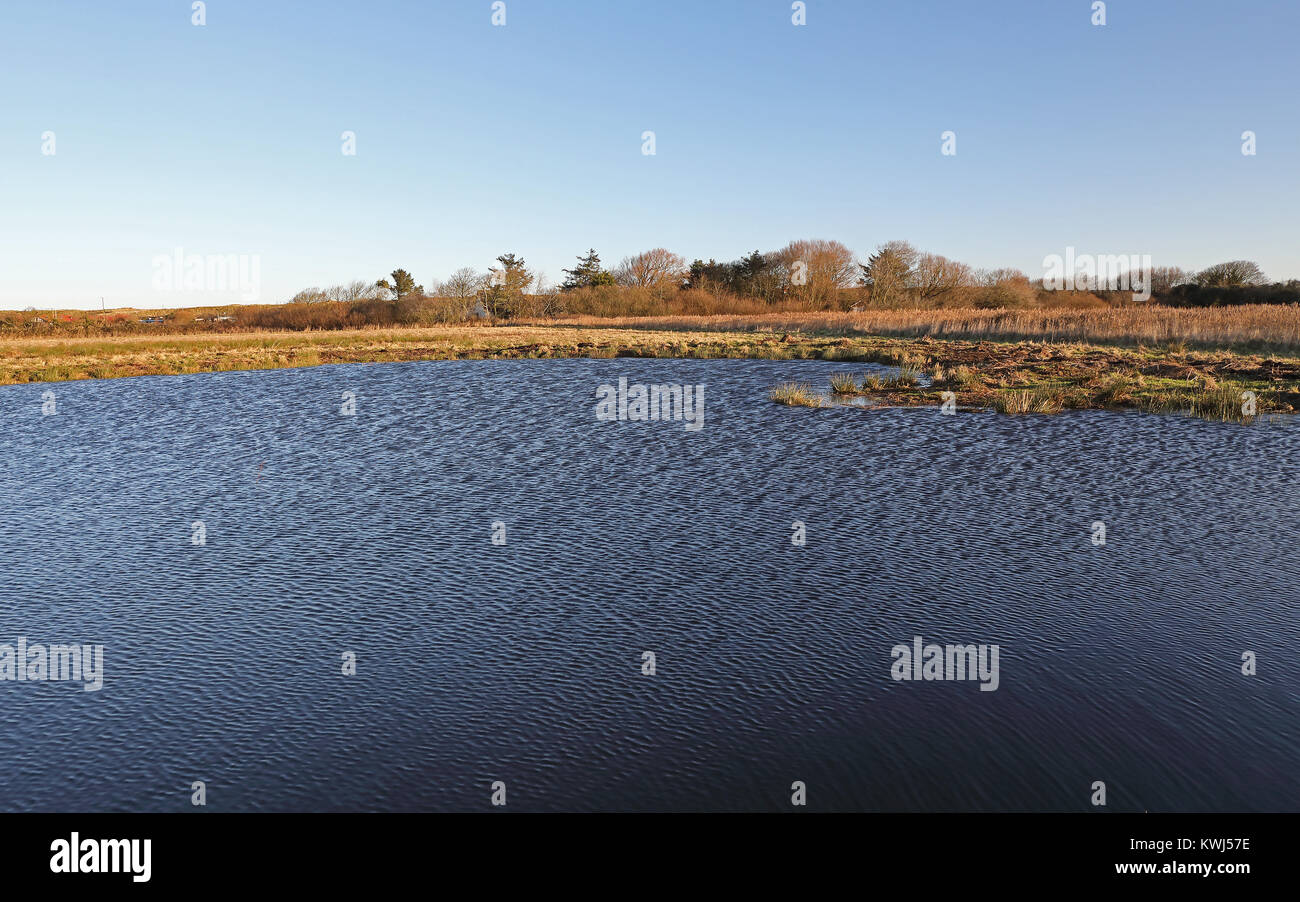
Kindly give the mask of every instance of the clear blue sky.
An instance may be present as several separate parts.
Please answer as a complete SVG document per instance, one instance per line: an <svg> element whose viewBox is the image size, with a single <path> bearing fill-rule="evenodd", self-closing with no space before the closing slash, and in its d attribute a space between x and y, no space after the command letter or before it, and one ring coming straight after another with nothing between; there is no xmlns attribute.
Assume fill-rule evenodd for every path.
<svg viewBox="0 0 1300 902"><path fill-rule="evenodd" d="M1037 278L1048 253L1150 253L1155 263L1197 268L1225 259L1254 258L1274 279L1300 277L1300 61L1300 2L1284 0L1110 0L1105 28L1091 26L1091 0L807 0L807 26L792 26L790 0L507 0L507 26L491 26L491 0L208 0L206 27L191 26L190 0L14 0L0 13L0 307L155 306L225 303L234 296L153 291L153 257L173 252L259 255L263 301L283 301L302 287L378 277L401 265L427 285L465 264L483 270L502 252L514 251L557 283L576 255L593 245L607 262L659 245L690 257L727 259L801 238L835 238L863 256L879 243L898 238L977 266L1016 266ZM940 155L940 134L957 132L957 156ZM1258 155L1240 153L1245 129L1258 134ZM340 152L345 129L357 132L357 155ZM644 130L656 132L657 155L640 153ZM56 133L56 155L41 155L41 134Z"/></svg>

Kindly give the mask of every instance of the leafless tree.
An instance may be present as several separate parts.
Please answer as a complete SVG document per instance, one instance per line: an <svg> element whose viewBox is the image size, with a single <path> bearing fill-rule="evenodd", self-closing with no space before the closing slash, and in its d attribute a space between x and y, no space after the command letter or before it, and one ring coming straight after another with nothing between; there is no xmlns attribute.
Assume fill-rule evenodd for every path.
<svg viewBox="0 0 1300 902"><path fill-rule="evenodd" d="M819 239L794 240L769 256L774 262L776 270L787 293L801 298L809 308L837 307L840 291L852 286L858 271L858 266L851 251L839 241Z"/></svg>
<svg viewBox="0 0 1300 902"><path fill-rule="evenodd" d="M485 285L486 277L482 274L469 267L462 267L451 274L442 284L442 291L445 296L467 303L477 296L478 291Z"/></svg>
<svg viewBox="0 0 1300 902"><path fill-rule="evenodd" d="M976 276L969 265L935 254L923 253L918 256L912 279L915 291L920 299L927 302L939 301L965 288L973 287L976 283Z"/></svg>
<svg viewBox="0 0 1300 902"><path fill-rule="evenodd" d="M1161 267L1153 267L1151 271L1152 291L1158 293L1166 292L1177 285L1189 283L1195 281L1195 275L1179 267L1163 266Z"/></svg>
<svg viewBox="0 0 1300 902"><path fill-rule="evenodd" d="M1268 281L1258 264L1251 261L1237 260L1214 265L1198 273L1195 277L1197 284L1206 287L1232 287L1265 285Z"/></svg>
<svg viewBox="0 0 1300 902"><path fill-rule="evenodd" d="M329 300L327 292L318 287L314 286L302 290L295 295L290 299L290 303L314 303Z"/></svg>
<svg viewBox="0 0 1300 902"><path fill-rule="evenodd" d="M975 278L981 289L978 294L975 306L985 308L1020 308L1032 306L1037 298L1037 291L1024 272L1009 267L991 270L980 270L975 273Z"/></svg>
<svg viewBox="0 0 1300 902"><path fill-rule="evenodd" d="M668 287L679 288L687 268L686 262L682 257L663 248L656 248L630 257L625 257L614 270L614 275L620 284L626 287L662 288Z"/></svg>
<svg viewBox="0 0 1300 902"><path fill-rule="evenodd" d="M344 285L338 285L332 286L325 291L326 299L348 303L379 298L385 295L384 290L377 287L374 283L363 280L355 280Z"/></svg>

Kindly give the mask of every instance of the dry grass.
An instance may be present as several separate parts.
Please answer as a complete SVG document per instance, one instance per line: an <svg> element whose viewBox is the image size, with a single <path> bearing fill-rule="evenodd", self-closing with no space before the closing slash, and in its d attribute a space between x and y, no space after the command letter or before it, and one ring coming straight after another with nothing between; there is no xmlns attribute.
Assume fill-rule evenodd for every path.
<svg viewBox="0 0 1300 902"><path fill-rule="evenodd" d="M1218 387L1214 389L1197 389L1160 391L1143 399L1140 406L1144 410L1155 413L1177 413L1225 422L1253 422L1256 416L1246 413L1245 400L1238 387Z"/></svg>
<svg viewBox="0 0 1300 902"><path fill-rule="evenodd" d="M836 373L831 375L830 380L831 391L836 394L843 394L847 395L858 394L861 390L858 382L855 376L850 373Z"/></svg>
<svg viewBox="0 0 1300 902"><path fill-rule="evenodd" d="M998 412L1006 414L1050 414L1059 413L1064 407L1063 396L1061 392L1048 389L1038 388L1029 390L1015 390L998 393L994 398L993 406Z"/></svg>
<svg viewBox="0 0 1300 902"><path fill-rule="evenodd" d="M772 388L769 393L769 398L776 403L792 406L821 407L826 405L824 399L813 392L810 385L806 383L783 383Z"/></svg>
<svg viewBox="0 0 1300 902"><path fill-rule="evenodd" d="M639 326L577 323L488 325L478 324L307 332L259 332L75 338L19 338L0 340L0 384L311 366L318 364L452 359L601 358L813 359L877 363L898 367L894 376L837 374L834 394L877 394L888 404L935 404L942 390L955 391L962 406L1045 412L1063 407L1190 411L1199 415L1232 417L1242 390L1256 393L1261 414L1300 410L1300 355L1289 355L1032 341L1014 343L836 333L825 315L805 318L817 330L771 330L772 317L747 318L742 322L711 317L682 321L674 332L660 319ZM830 400L807 389L805 401L821 407ZM921 373L929 373L933 384L921 385ZM928 317L949 315L950 311L931 311Z"/></svg>
<svg viewBox="0 0 1300 902"><path fill-rule="evenodd" d="M1001 354L983 358L996 378L980 379L966 366L955 367L950 380L925 386L905 378L866 377L860 386L844 373L832 376L832 398L854 395L872 395L880 406L913 406L937 403L947 397L942 385L953 386L963 410L990 409L1009 415L1058 413L1065 409L1103 409L1134 408L1148 412L1184 414L1212 420L1252 423L1260 413L1293 412L1300 403L1300 365L1274 360L1261 364L1253 358L1208 358L1234 378L1221 380L1210 369L1199 369L1178 357L1144 361L1130 351L1130 361L1150 371L1149 375L1137 367L1123 371L1115 364L1126 359L1112 352L1077 347L1067 348L1060 354L1045 352L1041 346L1003 346Z"/></svg>
<svg viewBox="0 0 1300 902"><path fill-rule="evenodd" d="M767 314L748 316L577 318L565 322L590 326L745 331L805 332L842 335L875 335L999 341L1037 340L1058 343L1080 342L1132 346L1155 346L1172 350L1221 348L1248 351L1300 352L1300 305L1248 305L1232 307L1183 308L1135 305L1123 307L1085 310L1056 309L994 310L967 308L920 310L870 310L852 313Z"/></svg>

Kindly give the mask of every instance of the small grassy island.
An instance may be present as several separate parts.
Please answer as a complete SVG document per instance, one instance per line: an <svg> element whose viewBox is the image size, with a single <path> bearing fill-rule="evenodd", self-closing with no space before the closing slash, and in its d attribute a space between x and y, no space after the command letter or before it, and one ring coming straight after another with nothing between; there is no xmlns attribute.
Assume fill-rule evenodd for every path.
<svg viewBox="0 0 1300 902"><path fill-rule="evenodd" d="M829 392L823 393L806 384L782 384L771 389L771 400L787 405L821 407L847 402L866 407L936 405L949 401L962 410L989 409L1006 414L1050 414L1072 409L1136 409L1157 413L1184 413L1213 420L1250 422L1260 415L1294 412L1300 405L1300 360L1216 351L1190 352L1184 348L1112 348L1076 343L917 342L905 347L877 349L873 356L864 352L860 358L897 367L893 375L836 372L829 377Z"/></svg>

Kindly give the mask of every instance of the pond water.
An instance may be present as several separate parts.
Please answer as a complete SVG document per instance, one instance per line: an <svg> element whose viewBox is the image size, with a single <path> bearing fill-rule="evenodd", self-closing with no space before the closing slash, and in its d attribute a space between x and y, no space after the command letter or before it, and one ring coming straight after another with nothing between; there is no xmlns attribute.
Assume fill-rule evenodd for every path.
<svg viewBox="0 0 1300 902"><path fill-rule="evenodd" d="M0 387L0 643L103 645L102 687L52 680L0 681L7 745L0 810L191 810L191 783L204 780L209 810L489 810L494 781L506 783L508 810L791 810L792 783L803 782L809 810L1092 810L1093 782L1105 782L1109 810L1298 810L1300 731L1300 424L1245 426L1125 412L1075 412L1055 416L941 415L934 409L782 408L765 397L778 381L822 385L845 365L819 361L609 360L426 362ZM643 383L704 385L704 423L598 421L599 387ZM895 680L893 648L923 643L998 646L997 690L969 680ZM354 393L356 415L341 415L344 391ZM43 391L54 391L55 413L42 416ZM1254 653L1257 673L1243 675L1243 652Z"/></svg>

